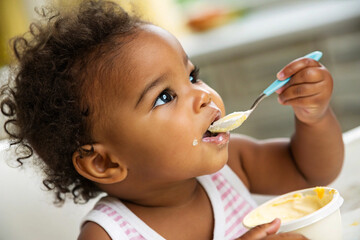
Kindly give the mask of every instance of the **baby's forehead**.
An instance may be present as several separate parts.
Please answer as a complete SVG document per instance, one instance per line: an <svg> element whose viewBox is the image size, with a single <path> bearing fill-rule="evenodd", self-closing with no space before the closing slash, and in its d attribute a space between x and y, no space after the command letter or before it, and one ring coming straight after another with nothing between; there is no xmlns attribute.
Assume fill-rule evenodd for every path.
<svg viewBox="0 0 360 240"><path fill-rule="evenodd" d="M182 58L186 55L181 45L177 39L173 35L167 31L157 26L149 24L141 26L138 32L130 43L129 50L128 55L129 53L128 60L134 60L129 62L141 68L142 63L147 63L150 61L156 61L172 54L173 57L179 56L178 57Z"/></svg>
<svg viewBox="0 0 360 240"><path fill-rule="evenodd" d="M123 49L119 49L124 53L118 54L119 58L115 60L115 68L121 71L115 71L115 79L121 79L121 83L126 88L129 86L133 88L135 83L137 83L145 79L151 78L163 73L167 70L177 66L178 64L186 65L184 59L188 59L181 45L178 41L172 34L161 28L150 24L146 24L141 26L137 32Z"/></svg>

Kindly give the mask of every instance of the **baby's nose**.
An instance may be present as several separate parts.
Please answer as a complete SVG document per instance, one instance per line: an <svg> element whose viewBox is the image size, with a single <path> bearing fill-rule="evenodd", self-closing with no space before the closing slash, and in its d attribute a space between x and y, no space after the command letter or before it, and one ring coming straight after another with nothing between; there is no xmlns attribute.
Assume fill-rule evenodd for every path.
<svg viewBox="0 0 360 240"><path fill-rule="evenodd" d="M211 103L211 96L210 92L204 89L195 89L196 93L194 101L194 111L197 112L201 111L201 109Z"/></svg>

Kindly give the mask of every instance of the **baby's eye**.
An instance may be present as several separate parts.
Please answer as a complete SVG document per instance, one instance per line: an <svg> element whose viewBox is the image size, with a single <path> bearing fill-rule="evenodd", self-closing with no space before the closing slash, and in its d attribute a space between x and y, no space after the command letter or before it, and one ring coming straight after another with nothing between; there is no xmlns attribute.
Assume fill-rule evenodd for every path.
<svg viewBox="0 0 360 240"><path fill-rule="evenodd" d="M190 74L189 79L192 84L193 82L193 84L198 82L199 68L195 66L194 70L192 70L192 72Z"/></svg>
<svg viewBox="0 0 360 240"><path fill-rule="evenodd" d="M174 94L173 94L168 90L164 90L156 99L154 104L153 107L154 108L161 105L165 104L171 101L175 98Z"/></svg>

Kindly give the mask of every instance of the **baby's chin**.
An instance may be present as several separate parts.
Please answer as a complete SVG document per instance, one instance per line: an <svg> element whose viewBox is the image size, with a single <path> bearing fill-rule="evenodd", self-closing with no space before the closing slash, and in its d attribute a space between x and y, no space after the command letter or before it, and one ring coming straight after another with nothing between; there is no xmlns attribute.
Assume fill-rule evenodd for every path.
<svg viewBox="0 0 360 240"><path fill-rule="evenodd" d="M205 160L207 167L206 165L208 172L205 174L204 175L208 174L212 174L217 172L220 170L227 164L228 160L228 147L227 145L223 147L222 151L215 155L217 156L212 156L210 162L209 160Z"/></svg>

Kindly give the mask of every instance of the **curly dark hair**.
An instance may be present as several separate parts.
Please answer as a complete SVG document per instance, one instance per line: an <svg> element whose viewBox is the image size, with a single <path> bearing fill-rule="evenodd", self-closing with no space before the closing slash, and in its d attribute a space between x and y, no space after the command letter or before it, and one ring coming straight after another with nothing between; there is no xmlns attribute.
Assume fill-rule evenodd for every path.
<svg viewBox="0 0 360 240"><path fill-rule="evenodd" d="M41 167L44 171L46 176L43 182L47 189L55 191L55 203L63 203L67 196L72 197L75 203L83 203L97 196L101 191L95 184L77 173L72 163L72 155L76 150L86 155L86 149L82 150L81 146L93 143L92 134L94 123L94 116L100 114L103 102L91 101L91 96L95 91L105 91L98 88L110 73L112 69L112 59L119 56L118 50L132 38L138 30L140 25L145 23L134 15L130 16L119 6L112 2L99 0L86 0L75 9L64 11L44 8L39 12L42 18L37 22L31 24L29 32L12 40L12 47L17 61L12 68L12 75L9 79L9 83L1 89L1 111L8 118L4 125L5 131L11 136L12 144L23 149L22 154L17 159L21 166L24 160L32 157L35 151L42 163Z"/></svg>

